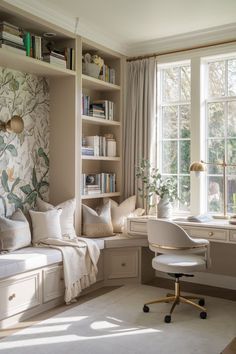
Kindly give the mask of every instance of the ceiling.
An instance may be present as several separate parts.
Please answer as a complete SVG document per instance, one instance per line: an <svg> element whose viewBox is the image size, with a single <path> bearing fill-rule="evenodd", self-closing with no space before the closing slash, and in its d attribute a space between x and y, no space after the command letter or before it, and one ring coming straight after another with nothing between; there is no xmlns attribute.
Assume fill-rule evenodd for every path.
<svg viewBox="0 0 236 354"><path fill-rule="evenodd" d="M123 51L128 53L137 50L142 51L140 47L146 47L145 50L148 51L148 43L161 42L165 39L169 40L173 36L183 36L192 31L193 35L205 33L210 34L209 28L216 31L216 28L227 32L228 28L232 32L232 24L234 29L234 39L236 35L236 0L101 0L97 1L91 0L40 0L40 6L46 7L50 11L70 18L74 25L76 17L79 17L78 32L91 37L92 33L98 37L111 41L123 47ZM25 3L28 1L24 0L21 3Z"/></svg>

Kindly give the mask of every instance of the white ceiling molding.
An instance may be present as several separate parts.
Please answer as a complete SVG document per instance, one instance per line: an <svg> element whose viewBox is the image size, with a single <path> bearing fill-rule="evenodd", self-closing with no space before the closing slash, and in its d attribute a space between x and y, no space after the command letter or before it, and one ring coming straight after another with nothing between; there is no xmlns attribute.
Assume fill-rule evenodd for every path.
<svg viewBox="0 0 236 354"><path fill-rule="evenodd" d="M131 44L123 43L116 38L112 37L108 30L106 33L92 24L79 19L77 30L77 34L82 36L130 57L154 53L161 53L179 49L183 49L220 42L228 40L232 40L236 39L236 23L214 27L208 29L195 31L173 36ZM76 21L76 17L67 16L49 7L45 9L45 5L40 4L40 1L36 0L5 0L7 3L20 8L58 26L59 26L75 34Z"/></svg>
<svg viewBox="0 0 236 354"><path fill-rule="evenodd" d="M40 4L39 0L4 0L8 3L34 15L69 31L75 34L76 21L76 17L74 18L67 16L63 15L59 12L54 10L49 7L45 10L45 5ZM110 37L94 26L90 24L89 25L84 23L79 19L77 30L76 34L101 44L122 54L128 55L127 49L125 45Z"/></svg>
<svg viewBox="0 0 236 354"><path fill-rule="evenodd" d="M233 24L224 25L211 28L187 33L174 36L166 37L159 39L142 42L129 46L128 56L136 56L154 53L161 53L170 51L174 50L192 48L192 47L210 44L220 42L231 40L236 40L236 23L231 23Z"/></svg>

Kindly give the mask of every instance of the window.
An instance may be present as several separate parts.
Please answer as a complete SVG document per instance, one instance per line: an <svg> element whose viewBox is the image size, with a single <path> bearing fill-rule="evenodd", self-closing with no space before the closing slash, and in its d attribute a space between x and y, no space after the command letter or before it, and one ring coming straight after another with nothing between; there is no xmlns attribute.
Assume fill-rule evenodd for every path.
<svg viewBox="0 0 236 354"><path fill-rule="evenodd" d="M169 65L160 65L158 68L159 82L158 113L158 139L159 143L158 164L162 176L171 177L176 180L179 200L176 202L175 209L184 211L188 211L190 206L190 176L189 172L190 158L190 123L191 83L191 77L190 62L182 62Z"/></svg>
<svg viewBox="0 0 236 354"><path fill-rule="evenodd" d="M205 102L206 112L206 160L214 165L209 165L207 171L207 181L208 199L207 208L209 212L223 212L223 168L213 164L222 163L225 158L226 163L236 165L236 57L227 59L216 59L207 61L206 66L206 98ZM226 169L228 212L235 213L236 211L236 167L227 167Z"/></svg>

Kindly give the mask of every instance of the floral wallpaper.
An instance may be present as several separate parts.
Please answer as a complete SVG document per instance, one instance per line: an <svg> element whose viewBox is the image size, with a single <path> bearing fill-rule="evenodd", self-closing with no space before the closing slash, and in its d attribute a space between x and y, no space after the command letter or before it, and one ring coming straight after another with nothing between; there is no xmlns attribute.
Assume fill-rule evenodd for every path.
<svg viewBox="0 0 236 354"><path fill-rule="evenodd" d="M48 200L49 182L48 184L49 161L49 85L47 79L28 74L2 68L0 68L0 120L7 121L14 115L18 115L22 117L24 122L24 128L23 132L17 135L13 133L0 131L0 215L11 215L17 207L26 210L33 206L37 195L44 199Z"/></svg>

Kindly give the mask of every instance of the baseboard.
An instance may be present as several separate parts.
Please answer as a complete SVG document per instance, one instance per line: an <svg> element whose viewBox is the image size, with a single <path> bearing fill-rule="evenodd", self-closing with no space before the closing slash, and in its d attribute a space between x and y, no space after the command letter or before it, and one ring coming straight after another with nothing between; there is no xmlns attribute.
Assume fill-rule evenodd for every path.
<svg viewBox="0 0 236 354"><path fill-rule="evenodd" d="M236 277L229 276L204 272L200 273L194 273L194 277L188 278L183 278L185 282L189 282L199 284L209 285L215 287L217 287L225 289L236 290ZM160 278L165 278L169 279L169 275L162 272L156 271L156 276Z"/></svg>
<svg viewBox="0 0 236 354"><path fill-rule="evenodd" d="M203 284L199 284L191 282L182 281L183 277L181 280L181 291L189 292L191 293L198 294L226 299L229 300L236 301L236 290L221 288L223 287L217 287ZM174 292L174 279L168 279L165 277L156 277L153 281L148 284L150 285L168 289L172 289Z"/></svg>

